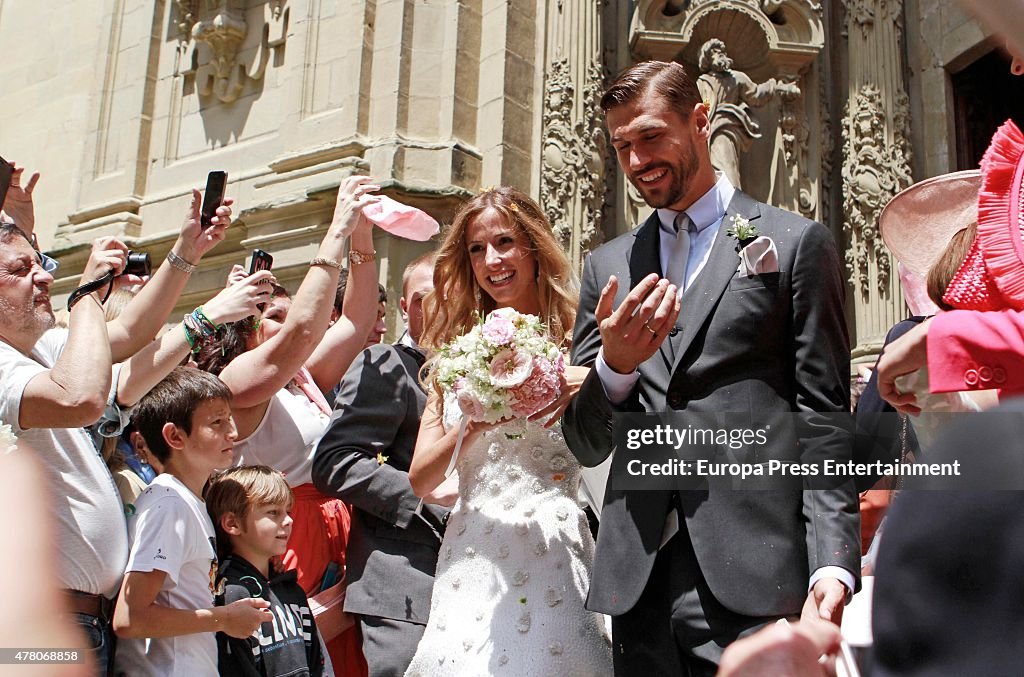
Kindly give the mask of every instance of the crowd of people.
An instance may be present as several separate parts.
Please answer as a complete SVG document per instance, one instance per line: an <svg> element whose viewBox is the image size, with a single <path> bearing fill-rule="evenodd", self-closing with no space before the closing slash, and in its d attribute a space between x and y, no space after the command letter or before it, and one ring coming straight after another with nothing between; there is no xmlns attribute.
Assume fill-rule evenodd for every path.
<svg viewBox="0 0 1024 677"><path fill-rule="evenodd" d="M272 271L227 270L225 288L177 322L168 319L201 259L226 237L234 207L226 197L206 225L195 189L176 243L148 281L125 274L128 246L112 237L97 238L58 328L49 295L56 263L37 248L33 203L38 178L15 166L0 225L0 419L15 433L17 453L0 460L11 476L46 491L46 518L19 551L34 576L53 569L36 599L48 638L89 648L79 675L699 675L828 674L847 653L839 632L845 605L861 589L863 552L877 577L874 674L951 674L977 663L999 671L1017 665L1015 648L983 637L987 604L1015 589L1012 552L988 576L980 559L1019 528L1020 499L900 494L885 521L869 518L852 479L809 490L723 491L623 487L610 478L601 505L584 506L578 494L582 467L602 464L616 449L615 424L625 414L753 411L772 416L800 413L807 423L796 436L773 439L765 454L798 447L800 460L858 455L835 415L850 412L850 354L841 259L827 227L753 199L711 166L709 113L693 78L679 63L643 62L619 74L600 101L621 171L654 211L644 223L589 254L579 282L541 207L511 186L487 189L461 206L434 252L416 259L404 271L399 302L405 330L394 344L381 343L387 291L379 286L368 207L378 204L379 185L364 175L341 180L333 217L294 295L277 284ZM976 173L933 180L894 198L881 229L904 269L909 304L931 315L896 330L858 406L911 414L891 454L954 459L971 436L1011 448L1016 438L996 424L966 431L918 413L988 409L995 397L936 394L999 389L1003 400L1019 391L1024 274L1024 134L1007 121ZM535 316L567 361L555 394L521 421L474 419L432 370L444 348L501 308ZM920 526L921 511L946 511L942 534ZM901 234L924 232L929 246L902 246ZM969 516L976 511L994 516L982 530ZM967 615L969 630L945 617Z"/></svg>

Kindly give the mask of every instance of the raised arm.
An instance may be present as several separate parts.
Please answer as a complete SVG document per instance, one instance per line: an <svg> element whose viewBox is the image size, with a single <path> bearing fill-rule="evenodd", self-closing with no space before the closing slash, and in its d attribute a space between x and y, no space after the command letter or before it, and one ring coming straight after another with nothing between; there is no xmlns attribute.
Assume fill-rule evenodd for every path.
<svg viewBox="0 0 1024 677"><path fill-rule="evenodd" d="M223 204L218 210L212 226L204 228L200 223L201 195L197 189L193 189L191 201L181 232L170 253L150 280L127 306L118 318L108 323L108 332L114 362L123 361L138 351L153 339L165 323L171 311L176 304L195 267L203 256L225 237L225 232L231 220L231 198L225 198Z"/></svg>
<svg viewBox="0 0 1024 677"><path fill-rule="evenodd" d="M324 262L311 266L293 300L285 322L277 333L259 346L238 356L221 372L220 377L233 392L232 409L250 409L266 403L290 381L311 355L327 329L338 281L345 242L362 217L361 208L379 199L369 194L379 188L363 175L346 178L340 185L334 217L318 250L317 258Z"/></svg>
<svg viewBox="0 0 1024 677"><path fill-rule="evenodd" d="M78 300L70 311L68 339L53 368L34 376L25 386L19 411L19 424L21 428L65 428L92 425L103 412L110 385L111 355L102 308L96 292ZM110 269L119 272L124 267L126 247L113 237L103 237L96 240L82 276L82 284L103 277Z"/></svg>
<svg viewBox="0 0 1024 677"><path fill-rule="evenodd" d="M187 356L192 350L192 344L186 334L183 323L179 323L130 358L121 369L117 389L117 403L123 406L133 406ZM201 307L203 314L213 323L218 325L243 319L258 313L257 304L269 302L271 290L269 285L263 283L272 277L271 271L259 271L225 288Z"/></svg>
<svg viewBox="0 0 1024 677"><path fill-rule="evenodd" d="M342 306L342 313L328 330L305 364L318 387L324 393L331 391L343 377L355 358L363 348L368 334L377 317L378 302L377 283L377 267L373 261L358 263L350 260L349 275ZM373 252L372 222L362 217L352 234L350 245L352 251L367 254Z"/></svg>
<svg viewBox="0 0 1024 677"><path fill-rule="evenodd" d="M33 191L40 177L39 172L33 172L25 185L21 184L25 168L12 164L14 168L6 197L1 208L28 237L34 242L34 229L35 219L34 212Z"/></svg>

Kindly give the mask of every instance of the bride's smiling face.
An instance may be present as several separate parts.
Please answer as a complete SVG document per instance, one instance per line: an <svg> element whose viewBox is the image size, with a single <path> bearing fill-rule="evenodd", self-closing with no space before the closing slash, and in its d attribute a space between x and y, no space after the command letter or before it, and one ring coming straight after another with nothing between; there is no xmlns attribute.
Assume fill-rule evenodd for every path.
<svg viewBox="0 0 1024 677"><path fill-rule="evenodd" d="M539 313L539 303L537 281L537 262L528 237L506 221L500 212L490 208L483 211L466 226L467 249L474 276L480 288L494 300L497 307L511 307L523 313Z"/></svg>

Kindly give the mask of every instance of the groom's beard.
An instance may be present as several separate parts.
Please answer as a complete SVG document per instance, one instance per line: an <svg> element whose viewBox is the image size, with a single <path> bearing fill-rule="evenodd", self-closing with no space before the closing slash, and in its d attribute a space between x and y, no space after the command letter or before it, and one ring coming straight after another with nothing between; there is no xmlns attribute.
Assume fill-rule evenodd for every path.
<svg viewBox="0 0 1024 677"><path fill-rule="evenodd" d="M644 183L633 177L642 175L657 167L647 167L628 176L628 178L649 206L655 209L666 208L678 203L685 197L688 188L699 169L699 164L695 153L682 157L680 162L675 165L662 165L668 172L670 180L667 188L663 191L651 190Z"/></svg>

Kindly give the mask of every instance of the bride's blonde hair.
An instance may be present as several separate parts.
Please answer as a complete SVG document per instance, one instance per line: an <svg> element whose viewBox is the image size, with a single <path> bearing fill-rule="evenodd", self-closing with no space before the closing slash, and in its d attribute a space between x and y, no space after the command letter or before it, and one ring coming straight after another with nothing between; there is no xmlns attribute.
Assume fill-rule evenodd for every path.
<svg viewBox="0 0 1024 677"><path fill-rule="evenodd" d="M419 344L431 353L454 338L468 332L479 319L496 308L495 302L478 284L473 273L466 240L467 227L483 212L489 209L497 211L516 233L526 235L537 263L537 281L540 315L554 341L568 344L575 319L578 296L577 284L565 252L553 233L549 222L536 202L519 190L509 187L498 187L484 192L464 204L446 230L439 249L433 275L434 289L423 299L424 329Z"/></svg>

